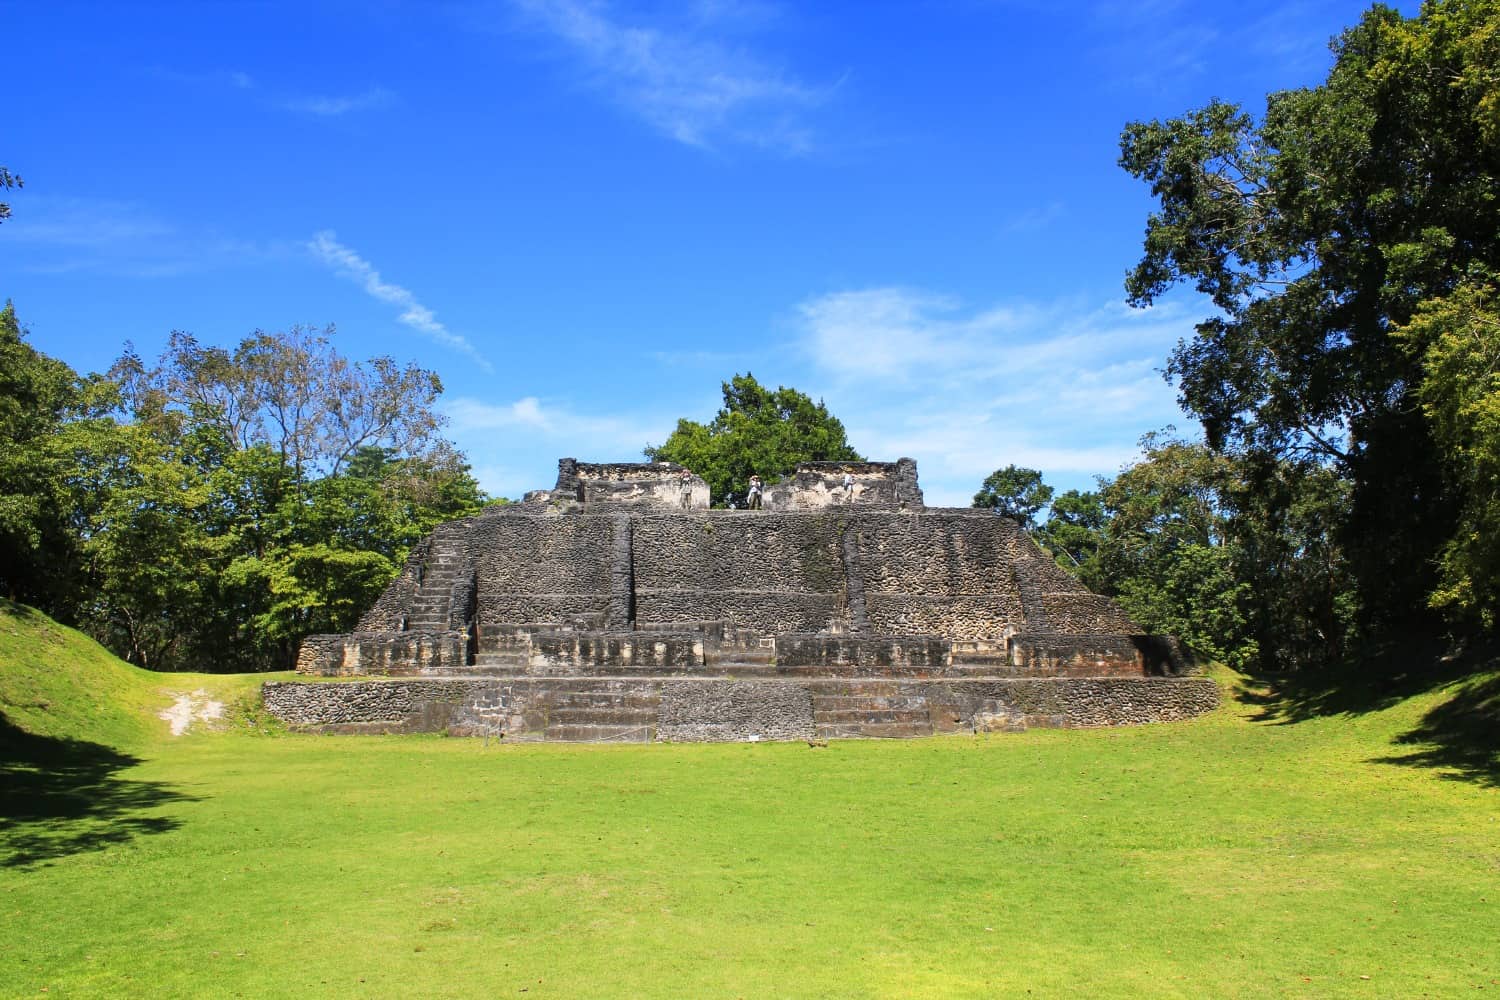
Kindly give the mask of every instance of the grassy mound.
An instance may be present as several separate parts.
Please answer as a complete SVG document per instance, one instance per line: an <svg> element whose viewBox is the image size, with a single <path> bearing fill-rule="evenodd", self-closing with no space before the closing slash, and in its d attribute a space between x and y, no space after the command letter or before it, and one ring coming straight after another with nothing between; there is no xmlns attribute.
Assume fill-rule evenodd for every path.
<svg viewBox="0 0 1500 1000"><path fill-rule="evenodd" d="M154 673L128 664L82 633L61 625L37 610L0 599L0 740L35 747L46 741L96 744L114 748L143 749L169 736L170 725L158 716L182 693L202 691L201 700L213 698L242 712L245 698L252 696L265 676Z"/></svg>
<svg viewBox="0 0 1500 1000"><path fill-rule="evenodd" d="M123 662L94 641L31 608L0 600L0 710L10 728L35 737L92 742L113 746L134 746L149 741L162 725L151 718L162 678Z"/></svg>

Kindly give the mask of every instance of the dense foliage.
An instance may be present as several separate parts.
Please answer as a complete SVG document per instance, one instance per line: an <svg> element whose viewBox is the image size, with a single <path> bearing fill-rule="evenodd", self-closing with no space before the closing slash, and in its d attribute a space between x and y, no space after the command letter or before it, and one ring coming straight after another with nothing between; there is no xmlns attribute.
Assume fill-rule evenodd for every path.
<svg viewBox="0 0 1500 1000"><path fill-rule="evenodd" d="M442 387L433 374L383 358L354 364L333 348L329 334L301 329L247 337L232 351L200 346L191 336L175 334L160 361L149 366L128 349L106 378L83 378L26 345L11 307L0 313L0 354L5 362L0 394L0 471L9 486L0 510L1 581L9 595L36 603L80 626L131 662L157 669L263 669L289 666L302 635L347 630L396 573L411 545L440 521L474 513L484 500L460 458L440 435L440 419L432 407Z"/></svg>
<svg viewBox="0 0 1500 1000"><path fill-rule="evenodd" d="M1029 528L1034 527L1034 516L1052 500L1053 489L1043 483L1042 474L1037 470L1018 467L1012 464L989 474L974 497L971 505L976 508L989 509L1014 520Z"/></svg>
<svg viewBox="0 0 1500 1000"><path fill-rule="evenodd" d="M1148 221L1144 256L1126 282L1132 302L1148 305L1179 282L1195 286L1217 309L1168 361L1184 407L1202 421L1209 451L1230 468L1210 484L1236 547L1228 572L1254 593L1247 614L1252 630L1277 643L1271 662L1283 666L1336 658L1346 651L1351 628L1366 642L1439 628L1434 608L1448 613L1448 628L1493 622L1500 593L1498 478L1495 275L1500 261L1500 1L1426 3L1416 18L1377 5L1334 43L1335 66L1322 86L1272 94L1260 121L1218 100L1177 119L1131 124L1122 135L1122 166L1149 184L1161 207Z"/></svg>
<svg viewBox="0 0 1500 1000"><path fill-rule="evenodd" d="M1264 470L1205 445L1151 433L1142 440L1142 457L1112 479L1099 479L1097 491L1068 491L1057 498L1032 537L1090 588L1113 597L1148 631L1179 636L1203 656L1242 668L1294 669L1338 662L1346 652L1355 626L1348 561L1333 541L1331 515L1342 508L1348 485L1318 464L1283 462Z"/></svg>
<svg viewBox="0 0 1500 1000"><path fill-rule="evenodd" d="M773 391L764 387L748 372L722 384L724 406L708 424L681 418L663 445L646 447L645 456L652 461L674 461L691 469L708 482L714 506L726 506L732 498L744 498L750 476L758 474L768 484L775 483L804 461L861 461L861 456L848 445L843 424L829 413L825 405L792 388L779 387Z"/></svg>

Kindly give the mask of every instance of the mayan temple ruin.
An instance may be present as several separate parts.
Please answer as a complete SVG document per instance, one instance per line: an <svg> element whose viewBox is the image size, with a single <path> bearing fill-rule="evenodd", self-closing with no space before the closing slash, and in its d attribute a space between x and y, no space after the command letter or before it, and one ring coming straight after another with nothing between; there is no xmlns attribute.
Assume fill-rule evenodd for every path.
<svg viewBox="0 0 1500 1000"><path fill-rule="evenodd" d="M1218 701L1214 683L1191 674L1173 640L1145 635L1115 604L1082 588L1009 519L984 510L925 508L915 463L810 463L765 490L763 510L710 510L708 484L679 465L589 464L563 459L555 487L440 527L416 547L403 570L350 635L312 635L301 647L297 670L310 680L265 685L269 711L297 727L343 731L444 731L519 740L680 741L922 736L942 732L1121 724L1182 719L1210 710ZM331 684L311 678L359 678Z"/></svg>

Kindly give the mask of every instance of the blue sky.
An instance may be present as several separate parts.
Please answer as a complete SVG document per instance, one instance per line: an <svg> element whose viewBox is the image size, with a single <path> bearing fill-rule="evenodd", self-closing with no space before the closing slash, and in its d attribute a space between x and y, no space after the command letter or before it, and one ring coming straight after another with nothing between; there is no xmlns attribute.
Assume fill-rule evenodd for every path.
<svg viewBox="0 0 1500 1000"><path fill-rule="evenodd" d="M1261 109L1266 91L1318 83L1329 68L1328 39L1361 15L1360 3L999 2L795 4L729 0L665 3L511 0L465 3L11 3L4 4L6 123L0 161L27 179L0 234L0 297L12 298L35 346L84 370L106 369L128 340L150 358L175 328L227 345L254 330L334 323L345 354L415 359L442 375L450 431L490 493L513 496L553 482L557 457L628 461L667 436L679 416L708 420L719 404L719 382L743 370L823 399L870 458L916 457L930 503L964 504L988 472L1012 462L1041 469L1058 488L1083 487L1131 459L1141 433L1184 420L1159 372L1170 348L1208 308L1186 293L1145 312L1125 307L1121 278L1138 257L1149 193L1116 166L1118 135L1126 121L1178 114L1218 96Z"/></svg>

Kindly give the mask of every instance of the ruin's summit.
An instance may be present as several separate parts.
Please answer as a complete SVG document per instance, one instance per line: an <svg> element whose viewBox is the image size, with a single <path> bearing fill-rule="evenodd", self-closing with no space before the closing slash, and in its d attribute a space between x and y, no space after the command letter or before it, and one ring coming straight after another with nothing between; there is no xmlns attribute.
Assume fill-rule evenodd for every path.
<svg viewBox="0 0 1500 1000"><path fill-rule="evenodd" d="M523 503L530 505L551 504L566 510L571 503L596 508L606 504L652 505L678 509L708 509L711 503L707 481L674 462L596 464L561 458L555 487L526 493ZM895 462L802 462L785 481L765 487L762 509L769 511L815 510L835 505L857 505L868 509L917 510L924 507L914 459L903 458ZM746 492L736 494L743 507ZM747 492L750 484L740 484Z"/></svg>
<svg viewBox="0 0 1500 1000"><path fill-rule="evenodd" d="M823 735L909 735L998 725L1093 724L1181 717L1213 704L1212 683L1169 677L1183 669L1173 643L1142 632L1112 601L1089 592L1045 554L1015 521L980 510L925 508L914 461L804 464L782 482L765 485L760 510L709 510L709 485L689 470L671 463L591 464L564 458L554 487L441 527L417 546L404 568L351 634L309 637L297 665L303 674L402 678L365 685L272 685L266 703L291 721L306 724L500 731L514 737L569 739L736 739Z"/></svg>

